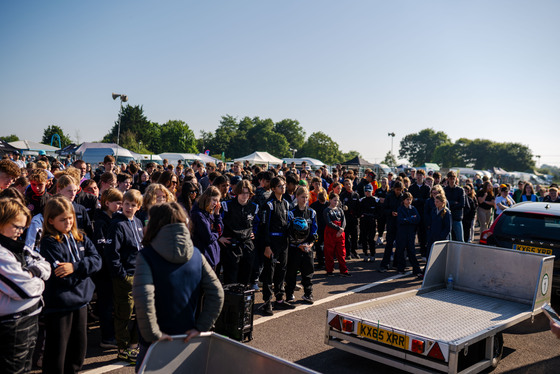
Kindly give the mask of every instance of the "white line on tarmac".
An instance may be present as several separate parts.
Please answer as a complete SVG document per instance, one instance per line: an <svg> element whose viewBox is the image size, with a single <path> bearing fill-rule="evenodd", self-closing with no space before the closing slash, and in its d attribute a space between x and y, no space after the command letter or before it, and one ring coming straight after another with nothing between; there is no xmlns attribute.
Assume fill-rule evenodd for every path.
<svg viewBox="0 0 560 374"><path fill-rule="evenodd" d="M410 271L404 274L398 274L373 283L367 284L349 291L334 295L318 300L313 304L301 305L291 310L287 310L280 312L275 312L273 316L267 317L262 317L254 321L253 325L258 325L294 312L302 310L329 302L337 299L343 297L357 293L406 276L411 275ZM102 374L110 371L119 369L130 365L129 363L121 361L84 372L83 374Z"/></svg>
<svg viewBox="0 0 560 374"><path fill-rule="evenodd" d="M124 361L120 361L115 363L110 364L94 369L84 372L82 373L85 374L100 374L126 367L132 365L129 363Z"/></svg>
<svg viewBox="0 0 560 374"><path fill-rule="evenodd" d="M404 274L397 274L379 281L356 288L349 291L334 295L318 300L313 304L302 305L298 306L294 309L278 312L274 312L273 316L262 317L254 321L252 325L258 325L265 322L272 320L294 312L302 310L329 302L330 302L339 298L354 294L377 286L391 281L397 279L407 276L411 274L410 271Z"/></svg>

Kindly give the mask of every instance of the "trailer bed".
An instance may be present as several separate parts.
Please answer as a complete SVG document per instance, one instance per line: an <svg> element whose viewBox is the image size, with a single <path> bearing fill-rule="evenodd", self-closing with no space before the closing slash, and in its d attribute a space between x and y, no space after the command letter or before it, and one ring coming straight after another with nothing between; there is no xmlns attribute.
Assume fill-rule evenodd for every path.
<svg viewBox="0 0 560 374"><path fill-rule="evenodd" d="M439 289L426 293L404 298L398 298L384 302L369 302L346 309L336 308L340 312L354 317L376 326L380 321L384 325L389 325L395 329L413 334L448 342L455 342L473 335L511 322L532 312L531 306L456 290Z"/></svg>

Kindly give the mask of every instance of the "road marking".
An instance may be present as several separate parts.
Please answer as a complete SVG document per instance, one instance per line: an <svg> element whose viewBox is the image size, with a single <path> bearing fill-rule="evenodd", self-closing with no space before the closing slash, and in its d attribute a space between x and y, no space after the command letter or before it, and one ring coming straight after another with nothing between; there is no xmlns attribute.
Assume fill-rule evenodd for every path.
<svg viewBox="0 0 560 374"><path fill-rule="evenodd" d="M334 295L318 300L313 304L309 304L297 306L295 309L282 311L283 312L275 312L273 316L267 317L262 317L254 321L253 325L258 325L294 312L304 310L308 308L323 304L337 299L343 297L364 291L391 281L397 279L410 275L410 271L404 274L398 274L373 283L367 284L349 291ZM128 366L131 364L124 361L120 361L115 363L107 365L84 372L83 374L101 374Z"/></svg>
<svg viewBox="0 0 560 374"><path fill-rule="evenodd" d="M100 374L119 369L130 366L131 364L127 362L123 361L120 361L115 363L106 365L98 368L83 372L83 374Z"/></svg>
<svg viewBox="0 0 560 374"><path fill-rule="evenodd" d="M380 285L391 281L397 279L410 275L412 272L410 271L404 274L398 274L373 283L367 284L363 286L353 289L349 291L334 295L315 301L314 304L299 305L294 309L277 312L275 311L273 316L267 316L261 317L254 321L252 325L258 325L265 322L275 319L294 312L302 310L329 302L330 302L339 298L358 293L363 291Z"/></svg>

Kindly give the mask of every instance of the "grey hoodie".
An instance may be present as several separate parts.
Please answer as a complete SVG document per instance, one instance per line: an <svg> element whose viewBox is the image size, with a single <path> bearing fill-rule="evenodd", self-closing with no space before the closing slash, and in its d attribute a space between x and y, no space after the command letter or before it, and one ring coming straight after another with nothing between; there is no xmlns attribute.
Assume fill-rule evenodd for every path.
<svg viewBox="0 0 560 374"><path fill-rule="evenodd" d="M141 335L147 342L154 342L161 338L162 333L157 323L155 306L153 277L150 267L140 251L137 258L132 292L135 304L138 324ZM195 249L192 242L188 229L184 223L175 223L162 227L150 244L157 253L170 263L181 264L188 262L191 258ZM204 257L202 255L202 268L201 289L204 294L204 301L201 312L196 321L196 330L201 331L209 331L220 314L224 299L224 293L218 278Z"/></svg>

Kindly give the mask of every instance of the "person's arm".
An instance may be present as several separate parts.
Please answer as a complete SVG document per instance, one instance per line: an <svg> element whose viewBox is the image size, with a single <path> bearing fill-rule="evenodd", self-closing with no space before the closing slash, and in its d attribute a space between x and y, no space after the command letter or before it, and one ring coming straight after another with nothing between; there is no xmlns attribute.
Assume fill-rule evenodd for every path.
<svg viewBox="0 0 560 374"><path fill-rule="evenodd" d="M114 225L110 227L107 237L107 241L105 247L105 259L110 267L112 276L119 279L126 279L126 272L122 264L120 254L120 249L125 241L123 230L119 225Z"/></svg>
<svg viewBox="0 0 560 374"><path fill-rule="evenodd" d="M477 199L479 204L483 204L484 203L488 193L486 191L482 196L478 196L477 194Z"/></svg>
<svg viewBox="0 0 560 374"><path fill-rule="evenodd" d="M42 279L36 276L30 271L23 269L19 262L12 253L5 249L1 248L0 251L0 292L11 299L18 300L30 299L36 297L40 297L44 290L45 285Z"/></svg>
<svg viewBox="0 0 560 374"><path fill-rule="evenodd" d="M84 245L84 258L74 263L73 262L74 269L74 273L79 277L83 279L88 277L101 269L102 262L101 258L92 242L88 237L84 236L84 240L82 243L78 243L78 247Z"/></svg>
<svg viewBox="0 0 560 374"><path fill-rule="evenodd" d="M133 281L132 295L133 295L139 331L143 339L149 342L153 342L159 340L163 334L159 327L157 320L155 304L155 287L153 283L153 278L150 266L145 260L141 252L137 255L135 273Z"/></svg>

